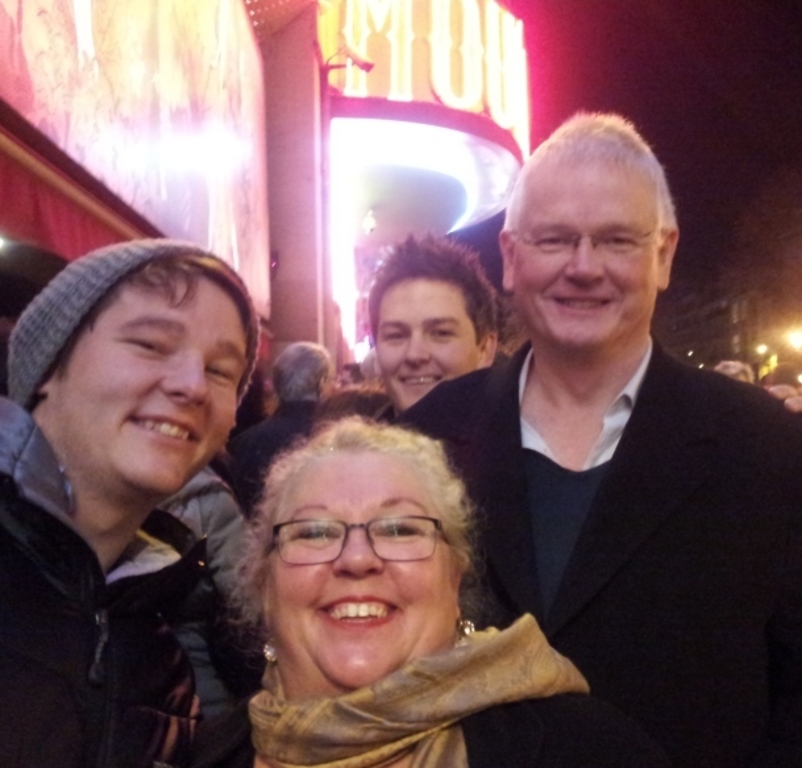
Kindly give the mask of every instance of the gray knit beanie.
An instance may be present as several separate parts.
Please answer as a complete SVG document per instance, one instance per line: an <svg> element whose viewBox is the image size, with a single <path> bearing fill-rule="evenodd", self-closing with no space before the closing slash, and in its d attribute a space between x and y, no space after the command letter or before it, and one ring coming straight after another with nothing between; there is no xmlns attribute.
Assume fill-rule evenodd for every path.
<svg viewBox="0 0 802 768"><path fill-rule="evenodd" d="M166 239L142 239L116 244L96 250L70 263L48 283L26 308L18 320L9 339L8 386L10 398L28 410L33 406L36 392L47 376L62 351L93 307L125 277L147 263L158 259L183 256L197 257L197 266L211 274L223 275L233 294L242 294L237 307L248 316L246 331L247 343L247 360L246 371L239 386L240 398L246 388L255 364L259 330L258 317L244 283L234 270L219 258L192 243Z"/></svg>

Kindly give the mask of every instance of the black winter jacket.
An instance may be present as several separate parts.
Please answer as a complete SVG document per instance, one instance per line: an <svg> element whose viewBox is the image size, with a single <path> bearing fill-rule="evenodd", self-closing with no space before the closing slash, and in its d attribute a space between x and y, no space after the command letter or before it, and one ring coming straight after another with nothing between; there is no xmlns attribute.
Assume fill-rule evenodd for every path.
<svg viewBox="0 0 802 768"><path fill-rule="evenodd" d="M106 577L93 551L69 524L69 494L51 449L29 415L14 404L0 398L0 765L6 768L38 768L57 765L61 768L150 768L155 765L184 765L194 727L194 686L189 662L164 618L198 581L205 549L184 526L160 511L150 516L130 555ZM173 563L142 575L143 556Z"/></svg>

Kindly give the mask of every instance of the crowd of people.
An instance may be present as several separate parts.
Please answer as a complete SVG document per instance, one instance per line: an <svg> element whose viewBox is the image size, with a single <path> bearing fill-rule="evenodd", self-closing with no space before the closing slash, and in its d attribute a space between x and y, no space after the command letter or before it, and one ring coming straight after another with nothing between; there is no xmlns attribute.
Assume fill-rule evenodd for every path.
<svg viewBox="0 0 802 768"><path fill-rule="evenodd" d="M312 341L289 344L273 361L270 386L278 405L269 417L243 424L243 398L255 391L259 322L246 288L232 267L191 243L148 239L109 246L69 263L25 309L8 338L8 398L0 398L0 766L259 768L307 766L422 768L573 767L791 768L802 765L802 430L799 390L762 391L734 364L709 372L677 363L650 334L656 298L669 284L680 229L664 169L632 124L617 115L580 114L567 121L527 159L513 189L500 239L505 287L526 340L510 354L500 343L499 299L472 251L445 238L410 238L396 245L376 272L368 301L376 381L339 387L329 351Z"/></svg>

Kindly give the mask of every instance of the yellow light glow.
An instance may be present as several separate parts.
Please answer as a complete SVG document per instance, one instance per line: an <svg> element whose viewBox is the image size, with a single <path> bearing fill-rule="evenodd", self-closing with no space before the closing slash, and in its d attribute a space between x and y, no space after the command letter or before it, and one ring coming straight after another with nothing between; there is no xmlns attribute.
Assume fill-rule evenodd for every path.
<svg viewBox="0 0 802 768"><path fill-rule="evenodd" d="M110 132L108 138L110 146L124 145L127 149L120 161L133 171L147 166L155 150L162 154L162 167L177 174L202 172L208 179L229 178L253 161L253 145L247 138L221 123L210 121L201 131L186 132L175 126L168 126L157 146L150 140L123 133L115 136Z"/></svg>
<svg viewBox="0 0 802 768"><path fill-rule="evenodd" d="M330 152L331 194L330 211L332 295L340 310L343 338L351 349L364 340L356 338L356 307L358 299L354 258L355 236L353 228L357 195L354 185L358 169L365 166L391 164L439 171L458 179L466 190L468 208L471 213L476 206L477 183L472 156L456 131L426 125L380 120L361 120L337 118L332 121L330 132Z"/></svg>
<svg viewBox="0 0 802 768"><path fill-rule="evenodd" d="M756 346L756 350L757 354L762 355L766 354L768 351L768 346L765 344L759 344Z"/></svg>
<svg viewBox="0 0 802 768"><path fill-rule="evenodd" d="M526 155L529 138L529 118L530 112L528 82L528 68L522 22L502 10L494 3L487 3L485 10L485 24L487 45L486 62L488 83L486 88L488 107L496 123L511 131Z"/></svg>
<svg viewBox="0 0 802 768"><path fill-rule="evenodd" d="M394 100L407 101L413 98L411 80L412 69L411 54L413 45L412 0L345 0L341 0L345 23L340 31L347 47L354 51L362 58L373 60L368 50L371 36L381 35L389 47L389 90L386 97ZM369 91L367 73L358 69L349 61L345 71L345 95L363 97L374 95ZM323 38L323 26L319 32Z"/></svg>
<svg viewBox="0 0 802 768"><path fill-rule="evenodd" d="M333 121L331 133L330 172L331 188L335 193L330 195L330 238L332 297L340 311L340 323L344 340L352 350L356 342L356 309L358 297L354 256L354 234L352 230L352 221L356 195L354 188L355 174L349 172L351 157L336 149L338 143L337 132L335 128L337 121Z"/></svg>
<svg viewBox="0 0 802 768"><path fill-rule="evenodd" d="M365 339L356 343L354 347L354 355L355 361L361 363L365 358L369 352L371 348L369 340Z"/></svg>
<svg viewBox="0 0 802 768"><path fill-rule="evenodd" d="M362 223L362 227L365 234L370 234L375 230L377 225L377 221L373 210L371 208L365 216Z"/></svg>
<svg viewBox="0 0 802 768"><path fill-rule="evenodd" d="M329 82L346 96L384 98L399 101L419 101L443 104L453 109L488 115L494 122L512 133L524 157L529 155L529 111L528 70L522 23L494 0L330 0L321 6L319 29L320 44L326 61L344 55L348 49L376 65L369 75L348 62L344 68L331 71Z"/></svg>
<svg viewBox="0 0 802 768"><path fill-rule="evenodd" d="M475 3L462 3L462 16L461 43L455 48L454 43L452 7L451 2L434 2L432 6L432 28L431 32L432 60L431 70L433 90L446 106L463 111L473 111L481 102L483 91L483 47L481 41L481 28L479 12ZM458 89L454 85L452 53L456 53L459 59L461 75Z"/></svg>
<svg viewBox="0 0 802 768"><path fill-rule="evenodd" d="M795 330L788 333L787 338L790 345L796 350L802 349L802 331Z"/></svg>
<svg viewBox="0 0 802 768"><path fill-rule="evenodd" d="M356 308L358 297L354 252L358 231L363 231L367 212L358 209L356 184L362 169L373 166L399 166L438 172L457 180L465 190L466 206L461 216L451 227L456 229L479 217L491 215L502 208L520 164L512 153L478 138L449 128L392 120L349 118L335 118L331 121L329 143L330 171L330 240L332 296L340 310L343 338L352 350L363 340L356 338ZM382 216L372 213L374 221Z"/></svg>
<svg viewBox="0 0 802 768"><path fill-rule="evenodd" d="M425 124L386 120L336 118L332 122L331 132L332 162L333 169L336 155L338 162L347 157L353 178L353 169L363 166L388 164L434 171L456 178L466 190L466 209L462 217L453 226L458 228L473 215L479 192L476 163L464 134L454 130ZM340 195L338 176L332 171L332 187Z"/></svg>

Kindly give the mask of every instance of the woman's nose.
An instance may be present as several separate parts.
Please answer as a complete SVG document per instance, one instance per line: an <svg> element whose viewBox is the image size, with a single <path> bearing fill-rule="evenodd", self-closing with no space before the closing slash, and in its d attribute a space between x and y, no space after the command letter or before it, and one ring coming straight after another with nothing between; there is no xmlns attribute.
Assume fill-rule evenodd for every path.
<svg viewBox="0 0 802 768"><path fill-rule="evenodd" d="M334 571L343 574L361 575L381 571L384 566L384 561L377 556L371 544L365 528L349 528L341 553L334 562Z"/></svg>

